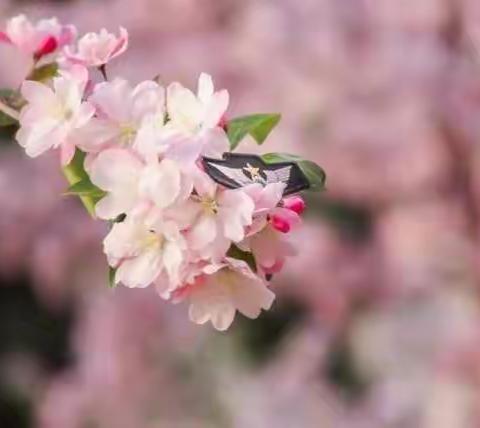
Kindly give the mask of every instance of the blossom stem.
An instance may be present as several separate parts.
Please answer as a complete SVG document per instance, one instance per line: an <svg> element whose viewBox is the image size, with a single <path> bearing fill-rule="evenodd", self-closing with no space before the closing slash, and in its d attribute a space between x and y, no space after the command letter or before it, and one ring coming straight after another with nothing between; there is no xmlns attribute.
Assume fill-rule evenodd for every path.
<svg viewBox="0 0 480 428"><path fill-rule="evenodd" d="M2 101L0 99L0 111L7 115L8 116L18 121L19 119L19 112L14 109L10 107Z"/></svg>

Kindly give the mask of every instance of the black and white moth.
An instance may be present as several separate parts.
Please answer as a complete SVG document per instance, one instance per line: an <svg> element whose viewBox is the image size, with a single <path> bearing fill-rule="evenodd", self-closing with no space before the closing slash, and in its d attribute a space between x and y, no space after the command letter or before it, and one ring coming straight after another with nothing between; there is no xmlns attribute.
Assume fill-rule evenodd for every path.
<svg viewBox="0 0 480 428"><path fill-rule="evenodd" d="M246 154L230 153L228 152L223 154L223 159L217 159L206 157L202 158L204 168L206 173L216 182L228 188L233 189L243 187L250 184L258 183L264 186L271 183L281 182L286 184L284 195L289 195L309 188L309 182L300 168L295 162L287 162L265 163L261 157L253 154Z"/></svg>

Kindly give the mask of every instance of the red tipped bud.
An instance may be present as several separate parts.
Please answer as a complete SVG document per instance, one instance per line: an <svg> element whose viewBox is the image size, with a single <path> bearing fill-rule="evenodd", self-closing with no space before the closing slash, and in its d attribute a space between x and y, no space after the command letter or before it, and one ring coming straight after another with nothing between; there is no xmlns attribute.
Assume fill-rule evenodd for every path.
<svg viewBox="0 0 480 428"><path fill-rule="evenodd" d="M274 229L283 233L288 233L290 230L290 226L289 222L285 219L278 215L275 215L271 216L270 221Z"/></svg>
<svg viewBox="0 0 480 428"><path fill-rule="evenodd" d="M55 37L51 36L49 36L43 40L40 46L35 53L34 56L37 60L44 56L49 54L55 51L58 47L58 43Z"/></svg>
<svg viewBox="0 0 480 428"><path fill-rule="evenodd" d="M288 209L294 212L299 215L301 215L304 211L306 207L305 201L299 196L294 196L286 198L283 201L283 207Z"/></svg>

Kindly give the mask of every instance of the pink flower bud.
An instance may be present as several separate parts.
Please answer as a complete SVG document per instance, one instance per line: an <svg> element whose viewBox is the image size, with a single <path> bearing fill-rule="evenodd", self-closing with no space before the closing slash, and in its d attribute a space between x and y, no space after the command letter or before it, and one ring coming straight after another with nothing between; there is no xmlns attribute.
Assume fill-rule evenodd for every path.
<svg viewBox="0 0 480 428"><path fill-rule="evenodd" d="M301 215L304 211L306 207L306 206L305 202L302 197L298 196L291 196L293 197L288 197L284 199L283 200L283 207L284 207L294 212L299 215Z"/></svg>
<svg viewBox="0 0 480 428"><path fill-rule="evenodd" d="M47 55L57 52L62 48L72 42L76 37L76 30L73 26L60 24L56 18L41 20L35 23L31 22L25 15L18 15L8 21L5 31L0 32L0 42L10 43L26 54L31 55L37 60Z"/></svg>
<svg viewBox="0 0 480 428"><path fill-rule="evenodd" d="M51 36L47 36L41 43L39 47L35 53L34 54L34 58L37 60L55 51L58 47L58 43L55 37Z"/></svg>
<svg viewBox="0 0 480 428"><path fill-rule="evenodd" d="M270 217L270 222L272 225L274 229L283 233L288 233L290 230L290 225L288 220L280 215L274 215Z"/></svg>

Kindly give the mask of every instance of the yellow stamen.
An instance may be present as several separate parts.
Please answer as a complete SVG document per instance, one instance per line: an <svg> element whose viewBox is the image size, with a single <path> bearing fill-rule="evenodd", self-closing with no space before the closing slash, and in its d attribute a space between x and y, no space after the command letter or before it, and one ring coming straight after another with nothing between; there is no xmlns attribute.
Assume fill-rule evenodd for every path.
<svg viewBox="0 0 480 428"><path fill-rule="evenodd" d="M203 198L200 202L204 211L205 212L209 214L217 214L218 212L218 205L215 199L208 197L207 198Z"/></svg>
<svg viewBox="0 0 480 428"><path fill-rule="evenodd" d="M163 243L163 237L157 234L153 231L150 231L145 237L142 242L142 243L145 248L150 248L157 247L161 248L161 247Z"/></svg>
<svg viewBox="0 0 480 428"><path fill-rule="evenodd" d="M126 145L130 143L134 138L137 132L137 130L135 126L131 124L127 123L120 126L120 141L122 145Z"/></svg>

